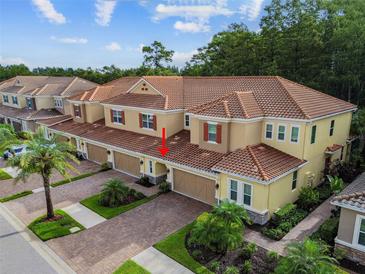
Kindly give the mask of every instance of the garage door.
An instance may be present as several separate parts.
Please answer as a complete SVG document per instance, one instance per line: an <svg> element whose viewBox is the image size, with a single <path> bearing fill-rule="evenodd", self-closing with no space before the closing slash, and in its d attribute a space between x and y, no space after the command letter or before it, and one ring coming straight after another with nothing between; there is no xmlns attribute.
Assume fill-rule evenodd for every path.
<svg viewBox="0 0 365 274"><path fill-rule="evenodd" d="M18 122L13 121L13 123L12 124L15 131L18 132L22 131L22 124Z"/></svg>
<svg viewBox="0 0 365 274"><path fill-rule="evenodd" d="M68 142L68 137L61 135L57 135L56 140L58 142Z"/></svg>
<svg viewBox="0 0 365 274"><path fill-rule="evenodd" d="M107 149L99 146L94 145L87 143L88 159L97 163L101 164L107 162Z"/></svg>
<svg viewBox="0 0 365 274"><path fill-rule="evenodd" d="M173 174L173 190L180 193L196 199L209 204L215 204L215 181L196 175L186 172L180 170L174 169Z"/></svg>
<svg viewBox="0 0 365 274"><path fill-rule="evenodd" d="M140 162L139 158L117 152L114 152L114 154L115 168L119 170L138 177L140 176Z"/></svg>

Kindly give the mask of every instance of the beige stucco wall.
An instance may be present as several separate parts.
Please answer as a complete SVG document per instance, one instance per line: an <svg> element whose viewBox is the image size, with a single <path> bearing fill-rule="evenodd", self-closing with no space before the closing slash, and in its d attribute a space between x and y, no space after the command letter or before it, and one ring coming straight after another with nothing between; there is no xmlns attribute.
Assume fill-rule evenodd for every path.
<svg viewBox="0 0 365 274"><path fill-rule="evenodd" d="M53 97L33 97L35 98L36 106L37 110L44 109L54 108L54 101Z"/></svg>
<svg viewBox="0 0 365 274"><path fill-rule="evenodd" d="M248 145L252 145L260 143L261 137L260 139L262 128L262 124L261 120L256 122L250 123L238 123L236 122L230 123L230 132L229 151L233 151L237 149L246 147Z"/></svg>
<svg viewBox="0 0 365 274"><path fill-rule="evenodd" d="M144 81L142 81L136 85L130 92L136 94L143 94L156 95L160 95L150 84ZM141 89L144 88L144 90Z"/></svg>
<svg viewBox="0 0 365 274"><path fill-rule="evenodd" d="M81 113L81 117L75 117L74 109L73 105L75 104L71 104L71 114L74 118L75 123L76 122L83 123L85 122L86 114L85 104L79 104L80 106Z"/></svg>
<svg viewBox="0 0 365 274"><path fill-rule="evenodd" d="M72 105L69 101L65 100L63 100L63 106L64 104L63 111L64 109L64 114L68 115L72 115L73 111L72 110Z"/></svg>
<svg viewBox="0 0 365 274"><path fill-rule="evenodd" d="M161 137L162 135L162 128L166 128L166 136L168 137L182 130L183 126L184 112L174 113L154 113L153 110L149 111L143 111L133 110L129 109L115 108L116 109L124 110L125 116L125 125L115 124L111 122L110 111L111 107L105 107L104 109L105 121L107 126L120 129L131 131L147 135ZM141 128L139 126L139 113L147 113L151 114L156 115L157 119L157 130Z"/></svg>
<svg viewBox="0 0 365 274"><path fill-rule="evenodd" d="M216 143L211 143L207 141L204 141L204 124L208 121L199 120L199 145L201 148L215 151L219 152L224 153L228 152L229 146L229 123L219 123L222 127L222 133L221 140L222 142L220 144Z"/></svg>
<svg viewBox="0 0 365 274"><path fill-rule="evenodd" d="M339 224L338 233L337 237L338 239L348 243L351 244L353 239L354 229L356 219L356 215L360 215L365 216L365 214L348 209L344 208L341 208L341 212Z"/></svg>
<svg viewBox="0 0 365 274"><path fill-rule="evenodd" d="M5 103L3 102L4 105L17 108L24 108L26 105L25 97L22 95L10 93L3 93L2 91L1 96L2 98L2 95L8 95L9 101L9 103ZM18 105L12 103L12 96L16 96L18 100Z"/></svg>
<svg viewBox="0 0 365 274"><path fill-rule="evenodd" d="M86 118L86 122L90 123L94 123L96 121L104 118L104 110L103 106L99 103L88 103L90 104L85 104Z"/></svg>

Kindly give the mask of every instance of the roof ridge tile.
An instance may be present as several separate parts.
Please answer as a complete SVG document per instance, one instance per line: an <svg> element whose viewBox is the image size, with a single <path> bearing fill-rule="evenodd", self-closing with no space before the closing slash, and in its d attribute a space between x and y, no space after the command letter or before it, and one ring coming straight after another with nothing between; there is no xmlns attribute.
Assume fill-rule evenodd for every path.
<svg viewBox="0 0 365 274"><path fill-rule="evenodd" d="M250 155L258 169L261 175L264 180L269 180L269 178L261 165L261 164L253 151L251 146L249 144L247 147L248 151L250 154Z"/></svg>

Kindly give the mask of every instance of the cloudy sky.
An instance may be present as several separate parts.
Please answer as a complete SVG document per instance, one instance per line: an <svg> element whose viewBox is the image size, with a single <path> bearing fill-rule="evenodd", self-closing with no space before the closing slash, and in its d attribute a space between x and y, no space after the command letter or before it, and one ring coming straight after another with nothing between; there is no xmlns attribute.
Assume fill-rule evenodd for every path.
<svg viewBox="0 0 365 274"><path fill-rule="evenodd" d="M38 66L87 67L100 67L113 64L125 68L141 65L142 59L141 46L150 44L155 40L161 41L167 48L175 51L174 64L180 66L189 59L196 49L207 44L210 40L213 34L224 29L232 22L243 22L252 30L258 30L264 6L268 4L270 0L0 0L0 64L15 64L24 63L32 68Z"/></svg>

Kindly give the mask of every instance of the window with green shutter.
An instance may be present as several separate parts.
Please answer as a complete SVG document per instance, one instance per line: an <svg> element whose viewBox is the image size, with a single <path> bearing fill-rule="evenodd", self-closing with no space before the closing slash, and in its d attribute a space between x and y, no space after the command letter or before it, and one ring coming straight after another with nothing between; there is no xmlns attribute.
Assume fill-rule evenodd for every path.
<svg viewBox="0 0 365 274"><path fill-rule="evenodd" d="M316 132L317 126L315 125L313 125L311 131L311 144L314 144L316 140Z"/></svg>

